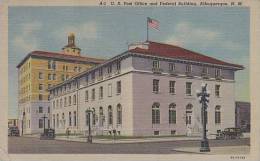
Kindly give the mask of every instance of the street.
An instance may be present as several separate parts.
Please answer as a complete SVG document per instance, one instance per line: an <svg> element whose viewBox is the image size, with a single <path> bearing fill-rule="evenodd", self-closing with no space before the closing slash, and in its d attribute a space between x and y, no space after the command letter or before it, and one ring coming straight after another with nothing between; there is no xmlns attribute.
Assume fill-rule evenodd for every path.
<svg viewBox="0 0 260 161"><path fill-rule="evenodd" d="M173 151L174 148L191 147L200 147L200 141L196 140L180 140L165 142L154 142L132 143L108 144L103 144L95 143L91 144L82 142L64 141L58 140L40 140L39 138L29 137L9 137L8 142L8 147L9 153L14 154L65 154L126 154L165 154L182 153L177 151ZM244 145L246 146L250 144L250 139L246 138L245 139L233 140L209 140L210 147L233 146L239 146Z"/></svg>

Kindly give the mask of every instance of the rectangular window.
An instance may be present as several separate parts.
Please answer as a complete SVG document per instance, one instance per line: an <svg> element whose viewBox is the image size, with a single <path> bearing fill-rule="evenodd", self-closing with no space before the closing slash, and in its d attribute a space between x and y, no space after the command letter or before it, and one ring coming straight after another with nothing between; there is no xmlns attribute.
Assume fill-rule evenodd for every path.
<svg viewBox="0 0 260 161"><path fill-rule="evenodd" d="M103 88L102 85L99 89L99 99L103 99Z"/></svg>
<svg viewBox="0 0 260 161"><path fill-rule="evenodd" d="M159 69L160 68L160 64L158 60L154 60L153 63L153 68L155 69Z"/></svg>
<svg viewBox="0 0 260 161"><path fill-rule="evenodd" d="M91 75L91 80L93 84L95 80L95 72L92 72Z"/></svg>
<svg viewBox="0 0 260 161"><path fill-rule="evenodd" d="M63 73L61 76L61 80L64 81L65 79L65 77Z"/></svg>
<svg viewBox="0 0 260 161"><path fill-rule="evenodd" d="M175 70L175 64L173 63L169 63L169 71L171 71L171 72Z"/></svg>
<svg viewBox="0 0 260 161"><path fill-rule="evenodd" d="M215 95L216 97L220 97L220 85L215 85Z"/></svg>
<svg viewBox="0 0 260 161"><path fill-rule="evenodd" d="M158 93L159 91L159 80L155 79L153 79L153 91L154 93Z"/></svg>
<svg viewBox="0 0 260 161"><path fill-rule="evenodd" d="M71 96L69 96L69 106L71 106L72 100L71 101Z"/></svg>
<svg viewBox="0 0 260 161"><path fill-rule="evenodd" d="M110 75L112 72L112 65L109 65L107 68L107 73Z"/></svg>
<svg viewBox="0 0 260 161"><path fill-rule="evenodd" d="M188 64L186 66L186 73L191 73L192 71L192 65Z"/></svg>
<svg viewBox="0 0 260 161"><path fill-rule="evenodd" d="M43 84L39 84L39 90L42 91L43 89Z"/></svg>
<svg viewBox="0 0 260 161"><path fill-rule="evenodd" d="M48 74L48 80L52 80L52 75L50 74Z"/></svg>
<svg viewBox="0 0 260 161"><path fill-rule="evenodd" d="M159 135L159 131L154 131L154 135Z"/></svg>
<svg viewBox="0 0 260 161"><path fill-rule="evenodd" d="M75 127L77 123L76 120L77 120L76 111L74 111L74 125Z"/></svg>
<svg viewBox="0 0 260 161"><path fill-rule="evenodd" d="M76 105L76 95L73 95L73 104Z"/></svg>
<svg viewBox="0 0 260 161"><path fill-rule="evenodd" d="M103 69L101 67L99 70L99 77L103 77Z"/></svg>
<svg viewBox="0 0 260 161"><path fill-rule="evenodd" d="M51 66L52 62L50 59L48 62L48 69L51 69L52 65Z"/></svg>
<svg viewBox="0 0 260 161"><path fill-rule="evenodd" d="M117 74L119 74L121 70L121 61L117 61L116 66Z"/></svg>
<svg viewBox="0 0 260 161"><path fill-rule="evenodd" d="M112 84L108 84L108 97L112 97Z"/></svg>
<svg viewBox="0 0 260 161"><path fill-rule="evenodd" d="M221 69L215 69L215 77L217 78L221 77Z"/></svg>
<svg viewBox="0 0 260 161"><path fill-rule="evenodd" d="M175 94L175 81L169 81L169 93L171 94Z"/></svg>
<svg viewBox="0 0 260 161"><path fill-rule="evenodd" d="M216 112L215 110L215 124L220 124L221 122L221 113L218 109Z"/></svg>
<svg viewBox="0 0 260 161"><path fill-rule="evenodd" d="M186 82L186 95L190 95L188 96L192 95L192 83L190 82Z"/></svg>
<svg viewBox="0 0 260 161"><path fill-rule="evenodd" d="M43 128L43 120L41 119L39 119L39 128Z"/></svg>
<svg viewBox="0 0 260 161"><path fill-rule="evenodd" d="M208 68L204 66L202 70L203 75L204 74L208 74Z"/></svg>
<svg viewBox="0 0 260 161"><path fill-rule="evenodd" d="M48 113L50 113L50 107L48 105Z"/></svg>
<svg viewBox="0 0 260 161"><path fill-rule="evenodd" d="M53 74L53 80L56 80L56 74Z"/></svg>
<svg viewBox="0 0 260 161"><path fill-rule="evenodd" d="M121 94L121 81L117 81L117 94Z"/></svg>
<svg viewBox="0 0 260 161"><path fill-rule="evenodd" d="M39 112L39 113L43 113L43 107L39 106L39 110L38 108Z"/></svg>
<svg viewBox="0 0 260 161"><path fill-rule="evenodd" d="M41 94L39 94L39 100L43 100L43 95Z"/></svg>
<svg viewBox="0 0 260 161"><path fill-rule="evenodd" d="M95 100L95 89L92 89L92 100Z"/></svg>
<svg viewBox="0 0 260 161"><path fill-rule="evenodd" d="M85 102L89 101L88 100L89 95L88 94L88 90L86 90L85 93Z"/></svg>
<svg viewBox="0 0 260 161"><path fill-rule="evenodd" d="M72 123L71 112L69 112L69 126L72 126Z"/></svg>
<svg viewBox="0 0 260 161"><path fill-rule="evenodd" d="M176 110L169 110L169 124L176 124Z"/></svg>
<svg viewBox="0 0 260 161"><path fill-rule="evenodd" d="M37 78L42 79L43 79L43 73L41 72L39 72L39 77Z"/></svg>

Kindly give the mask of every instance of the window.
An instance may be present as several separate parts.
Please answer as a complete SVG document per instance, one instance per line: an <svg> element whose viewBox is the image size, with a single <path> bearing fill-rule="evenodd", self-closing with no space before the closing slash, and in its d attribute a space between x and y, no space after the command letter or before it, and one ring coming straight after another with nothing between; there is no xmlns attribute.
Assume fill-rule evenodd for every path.
<svg viewBox="0 0 260 161"><path fill-rule="evenodd" d="M51 75L52 74L48 74L48 80L52 80Z"/></svg>
<svg viewBox="0 0 260 161"><path fill-rule="evenodd" d="M39 100L43 100L43 95L41 94L39 94Z"/></svg>
<svg viewBox="0 0 260 161"><path fill-rule="evenodd" d="M43 89L43 84L39 84L39 90L42 91Z"/></svg>
<svg viewBox="0 0 260 161"><path fill-rule="evenodd" d="M85 102L89 101L88 100L89 95L88 94L88 90L86 90L85 93Z"/></svg>
<svg viewBox="0 0 260 161"><path fill-rule="evenodd" d="M109 65L107 68L107 73L110 75L112 72L112 65Z"/></svg>
<svg viewBox="0 0 260 161"><path fill-rule="evenodd" d="M71 101L72 103L71 97L70 95L69 98L69 106L71 106Z"/></svg>
<svg viewBox="0 0 260 161"><path fill-rule="evenodd" d="M56 100L56 106L58 109L59 105L59 100Z"/></svg>
<svg viewBox="0 0 260 161"><path fill-rule="evenodd" d="M153 68L155 69L159 69L160 68L160 64L158 60L154 60L153 63Z"/></svg>
<svg viewBox="0 0 260 161"><path fill-rule="evenodd" d="M77 72L77 66L74 67L74 72Z"/></svg>
<svg viewBox="0 0 260 161"><path fill-rule="evenodd" d="M73 95L73 104L76 105L76 95Z"/></svg>
<svg viewBox="0 0 260 161"><path fill-rule="evenodd" d="M215 77L217 78L221 77L221 69L215 69Z"/></svg>
<svg viewBox="0 0 260 161"><path fill-rule="evenodd" d="M152 107L152 124L160 124L160 109L159 108L160 104L158 103L154 103Z"/></svg>
<svg viewBox="0 0 260 161"><path fill-rule="evenodd" d="M55 114L53 114L53 128L55 128Z"/></svg>
<svg viewBox="0 0 260 161"><path fill-rule="evenodd" d="M203 66L202 71L203 74L208 74L208 67Z"/></svg>
<svg viewBox="0 0 260 161"><path fill-rule="evenodd" d="M71 112L69 112L69 126L72 126L72 123Z"/></svg>
<svg viewBox="0 0 260 161"><path fill-rule="evenodd" d="M48 84L48 89L51 88L51 84Z"/></svg>
<svg viewBox="0 0 260 161"><path fill-rule="evenodd" d="M169 105L169 124L176 124L176 105L177 104L173 103Z"/></svg>
<svg viewBox="0 0 260 161"><path fill-rule="evenodd" d="M121 61L117 61L116 66L117 71L120 71L121 69Z"/></svg>
<svg viewBox="0 0 260 161"><path fill-rule="evenodd" d="M88 86L88 75L85 76L85 81Z"/></svg>
<svg viewBox="0 0 260 161"><path fill-rule="evenodd" d="M95 80L95 72L92 72L91 75L91 80L93 84Z"/></svg>
<svg viewBox="0 0 260 161"><path fill-rule="evenodd" d="M59 114L56 115L56 118L57 122L56 120L57 128L59 128Z"/></svg>
<svg viewBox="0 0 260 161"><path fill-rule="evenodd" d="M103 107L100 107L99 110L99 126L102 127L103 127L104 119Z"/></svg>
<svg viewBox="0 0 260 161"><path fill-rule="evenodd" d="M50 59L48 62L48 69L51 69L52 65L51 67L52 61Z"/></svg>
<svg viewBox="0 0 260 161"><path fill-rule="evenodd" d="M192 122L192 117L191 119L192 115L192 111L193 105L192 104L188 104L186 107L186 125L190 125Z"/></svg>
<svg viewBox="0 0 260 161"><path fill-rule="evenodd" d="M89 122L90 118L89 120L90 115L89 112L85 111L85 125L88 126L89 126Z"/></svg>
<svg viewBox="0 0 260 161"><path fill-rule="evenodd" d="M64 81L65 79L65 77L63 73L61 76L61 80Z"/></svg>
<svg viewBox="0 0 260 161"><path fill-rule="evenodd" d="M41 119L39 119L39 128L43 128L43 120Z"/></svg>
<svg viewBox="0 0 260 161"><path fill-rule="evenodd" d="M55 109L55 101L53 101L53 109Z"/></svg>
<svg viewBox="0 0 260 161"><path fill-rule="evenodd" d="M95 89L92 89L92 100L95 100Z"/></svg>
<svg viewBox="0 0 260 161"><path fill-rule="evenodd" d="M96 115L95 110L96 109L92 108L93 113L92 117L93 115L92 121L92 125L96 125Z"/></svg>
<svg viewBox="0 0 260 161"><path fill-rule="evenodd" d="M153 91L154 93L158 93L159 91L159 80L155 79L153 79Z"/></svg>
<svg viewBox="0 0 260 161"><path fill-rule="evenodd" d="M39 113L43 113L43 107L39 106L38 111L39 109Z"/></svg>
<svg viewBox="0 0 260 161"><path fill-rule="evenodd" d="M154 135L159 135L159 131L154 131Z"/></svg>
<svg viewBox="0 0 260 161"><path fill-rule="evenodd" d="M190 95L188 96L192 95L192 83L190 82L186 82L186 95Z"/></svg>
<svg viewBox="0 0 260 161"><path fill-rule="evenodd" d="M117 94L121 94L121 81L117 81Z"/></svg>
<svg viewBox="0 0 260 161"><path fill-rule="evenodd" d="M68 66L66 66L66 71L68 71Z"/></svg>
<svg viewBox="0 0 260 161"><path fill-rule="evenodd" d="M61 98L60 100L60 108L62 108L62 107L63 102Z"/></svg>
<svg viewBox="0 0 260 161"><path fill-rule="evenodd" d="M171 72L175 70L175 64L173 63L169 63L169 71Z"/></svg>
<svg viewBox="0 0 260 161"><path fill-rule="evenodd" d="M43 79L43 73L41 72L39 72L39 79Z"/></svg>
<svg viewBox="0 0 260 161"><path fill-rule="evenodd" d="M171 94L175 94L175 81L169 81L169 93Z"/></svg>
<svg viewBox="0 0 260 161"><path fill-rule="evenodd" d="M118 104L117 107L117 125L121 125L122 123L122 108L121 104Z"/></svg>
<svg viewBox="0 0 260 161"><path fill-rule="evenodd" d="M187 64L186 67L186 73L191 73L192 71L192 65L191 64Z"/></svg>
<svg viewBox="0 0 260 161"><path fill-rule="evenodd" d="M99 77L103 77L103 69L101 68L97 71L99 71Z"/></svg>
<svg viewBox="0 0 260 161"><path fill-rule="evenodd" d="M220 85L215 85L215 96L218 97L220 96Z"/></svg>
<svg viewBox="0 0 260 161"><path fill-rule="evenodd" d="M48 105L48 113L50 113L50 107Z"/></svg>
<svg viewBox="0 0 260 161"><path fill-rule="evenodd" d="M103 87L102 85L99 89L99 99L103 99Z"/></svg>
<svg viewBox="0 0 260 161"><path fill-rule="evenodd" d="M65 65L63 65L63 71L67 70L65 69Z"/></svg>
<svg viewBox="0 0 260 161"><path fill-rule="evenodd" d="M77 124L77 120L76 122L77 116L76 115L76 111L74 111L74 126L78 125Z"/></svg>
<svg viewBox="0 0 260 161"><path fill-rule="evenodd" d="M108 97L112 97L112 84L108 84Z"/></svg>
<svg viewBox="0 0 260 161"><path fill-rule="evenodd" d="M56 80L56 74L53 74L53 80Z"/></svg>
<svg viewBox="0 0 260 161"><path fill-rule="evenodd" d="M64 107L68 106L67 105L67 97L65 97L64 100Z"/></svg>
<svg viewBox="0 0 260 161"><path fill-rule="evenodd" d="M112 125L113 123L113 119L112 106L110 106L112 105L108 106L108 125Z"/></svg>
<svg viewBox="0 0 260 161"><path fill-rule="evenodd" d="M221 110L220 112L221 106L217 105L215 108L215 124L220 124L221 122Z"/></svg>
<svg viewBox="0 0 260 161"><path fill-rule="evenodd" d="M55 71L56 67L56 62L54 60L52 63L52 69L54 69Z"/></svg>

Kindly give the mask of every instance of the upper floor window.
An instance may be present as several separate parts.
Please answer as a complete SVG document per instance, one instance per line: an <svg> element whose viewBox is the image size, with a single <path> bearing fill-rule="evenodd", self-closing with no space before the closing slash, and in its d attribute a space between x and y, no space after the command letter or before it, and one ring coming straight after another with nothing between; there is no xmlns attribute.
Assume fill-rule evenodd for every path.
<svg viewBox="0 0 260 161"><path fill-rule="evenodd" d="M121 94L121 81L117 81L117 94Z"/></svg>
<svg viewBox="0 0 260 161"><path fill-rule="evenodd" d="M76 95L73 95L73 104L76 105Z"/></svg>
<svg viewBox="0 0 260 161"><path fill-rule="evenodd" d="M69 112L69 126L72 126L72 123L71 112Z"/></svg>
<svg viewBox="0 0 260 161"><path fill-rule="evenodd" d="M85 93L85 101L87 102L89 97L88 90L86 90Z"/></svg>
<svg viewBox="0 0 260 161"><path fill-rule="evenodd" d="M108 65L107 69L107 73L110 74L112 73L112 65L110 65L112 64Z"/></svg>
<svg viewBox="0 0 260 161"><path fill-rule="evenodd" d="M43 113L43 107L39 106L39 110L38 108L39 112L39 113Z"/></svg>
<svg viewBox="0 0 260 161"><path fill-rule="evenodd" d="M52 75L50 74L48 74L48 80L52 80Z"/></svg>
<svg viewBox="0 0 260 161"><path fill-rule="evenodd" d="M92 100L95 100L95 88L93 88L92 91Z"/></svg>
<svg viewBox="0 0 260 161"><path fill-rule="evenodd" d="M53 74L53 80L56 80L56 74Z"/></svg>
<svg viewBox="0 0 260 161"><path fill-rule="evenodd" d="M191 73L192 71L192 65L191 64L187 64L186 67L186 73Z"/></svg>
<svg viewBox="0 0 260 161"><path fill-rule="evenodd" d="M56 62L52 60L49 60L48 63L48 69L56 69Z"/></svg>
<svg viewBox="0 0 260 161"><path fill-rule="evenodd" d="M103 69L101 68L97 71L99 71L99 77L103 77Z"/></svg>
<svg viewBox="0 0 260 161"><path fill-rule="evenodd" d="M160 67L160 62L158 60L154 60L153 63L153 68L155 69L159 69Z"/></svg>
<svg viewBox="0 0 260 161"><path fill-rule="evenodd" d="M64 107L68 106L67 105L67 97L65 97L64 100Z"/></svg>
<svg viewBox="0 0 260 161"><path fill-rule="evenodd" d="M192 95L192 82L186 82L186 95Z"/></svg>
<svg viewBox="0 0 260 161"><path fill-rule="evenodd" d="M221 77L221 69L215 69L215 77L217 78Z"/></svg>
<svg viewBox="0 0 260 161"><path fill-rule="evenodd" d="M39 77L37 78L42 79L43 79L43 73L41 72L39 72Z"/></svg>
<svg viewBox="0 0 260 161"><path fill-rule="evenodd" d="M169 93L174 94L175 94L175 81L169 81Z"/></svg>
<svg viewBox="0 0 260 161"><path fill-rule="evenodd" d="M220 96L220 85L215 85L215 96L218 97Z"/></svg>
<svg viewBox="0 0 260 161"><path fill-rule="evenodd" d="M108 84L108 97L112 97L112 84L110 84L112 83Z"/></svg>
<svg viewBox="0 0 260 161"><path fill-rule="evenodd" d="M69 107L71 105L72 101L71 96L69 96Z"/></svg>
<svg viewBox="0 0 260 161"><path fill-rule="evenodd" d="M65 79L65 75L63 73L61 76L61 80L64 81Z"/></svg>
<svg viewBox="0 0 260 161"><path fill-rule="evenodd" d="M100 86L99 91L99 99L102 99L103 97L103 86Z"/></svg>
<svg viewBox="0 0 260 161"><path fill-rule="evenodd" d="M121 70L121 61L117 61L116 64L116 70L119 71Z"/></svg>
<svg viewBox="0 0 260 161"><path fill-rule="evenodd" d="M208 74L208 67L203 66L202 71L203 74Z"/></svg>
<svg viewBox="0 0 260 161"><path fill-rule="evenodd" d="M43 84L39 84L39 90L42 91L43 89L44 84L43 86Z"/></svg>
<svg viewBox="0 0 260 161"><path fill-rule="evenodd" d="M154 93L158 93L159 91L159 80L155 79L153 79L153 91Z"/></svg>
<svg viewBox="0 0 260 161"><path fill-rule="evenodd" d="M88 74L87 76L86 74L85 79L86 84L88 84Z"/></svg>
<svg viewBox="0 0 260 161"><path fill-rule="evenodd" d="M43 95L41 94L39 94L39 100L43 100Z"/></svg>
<svg viewBox="0 0 260 161"><path fill-rule="evenodd" d="M95 80L95 72L94 70L91 74L91 79L93 83Z"/></svg>
<svg viewBox="0 0 260 161"><path fill-rule="evenodd" d="M173 63L169 63L169 70L170 72L175 71L175 64Z"/></svg>
<svg viewBox="0 0 260 161"><path fill-rule="evenodd" d="M51 69L52 67L52 61L50 59L48 62L48 69Z"/></svg>

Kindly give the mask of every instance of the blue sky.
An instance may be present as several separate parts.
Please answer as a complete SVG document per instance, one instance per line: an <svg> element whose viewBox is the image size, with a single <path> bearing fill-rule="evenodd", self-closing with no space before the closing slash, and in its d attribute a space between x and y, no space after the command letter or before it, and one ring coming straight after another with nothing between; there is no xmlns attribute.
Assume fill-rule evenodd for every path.
<svg viewBox="0 0 260 161"><path fill-rule="evenodd" d="M82 50L82 55L107 58L119 54L127 49L127 44L146 40L146 17L154 18L160 22L160 31L150 30L149 38L153 41L163 42L176 45L214 57L229 62L243 65L247 69L236 72L236 100L243 101L249 101L249 8L244 8L184 7L167 7L147 8L138 7L134 8L112 7L9 7L9 108L9 116L14 118L17 114L17 98L18 94L17 89L17 71L16 66L31 50L42 50L59 52L63 46L67 43L67 33L72 32L76 33L77 44Z"/></svg>

